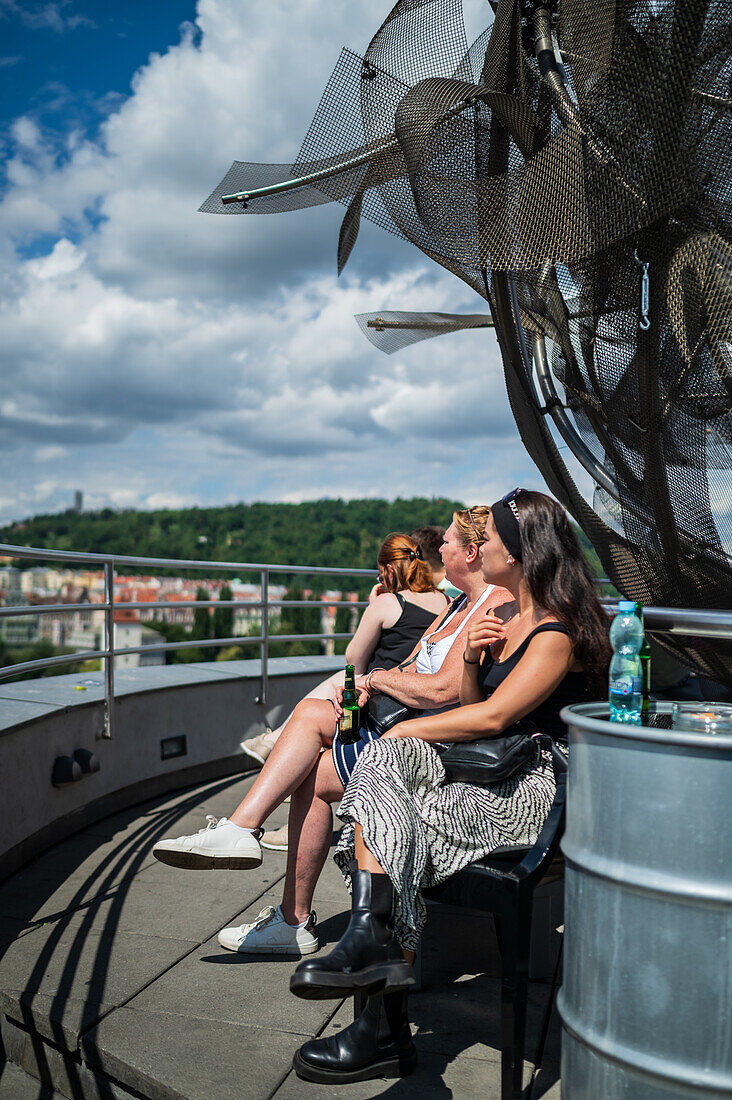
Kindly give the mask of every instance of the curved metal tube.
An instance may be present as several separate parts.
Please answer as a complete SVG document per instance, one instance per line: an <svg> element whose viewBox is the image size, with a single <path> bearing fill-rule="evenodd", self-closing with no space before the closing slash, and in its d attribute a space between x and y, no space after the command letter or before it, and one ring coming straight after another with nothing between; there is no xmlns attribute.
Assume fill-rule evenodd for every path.
<svg viewBox="0 0 732 1100"><path fill-rule="evenodd" d="M397 146L397 139L392 135L366 153L351 158L336 165L299 177L247 191L221 196L222 204L228 205L239 202L246 204L250 199L265 197L285 192L316 183L336 176L342 172L368 163L374 155L387 151Z"/></svg>
<svg viewBox="0 0 732 1100"><path fill-rule="evenodd" d="M621 498L615 482L600 464L581 438L568 417L554 386L554 381L548 363L543 335L537 334L533 338L533 360L544 406L542 410L550 415L563 439L577 460L596 482L617 502L621 504ZM516 311L517 305L515 285L511 282L512 303Z"/></svg>
<svg viewBox="0 0 732 1100"><path fill-rule="evenodd" d="M577 106L567 89L562 70L556 59L554 38L551 27L551 15L546 7L536 7L533 14L534 26L534 49L541 76L548 90L555 110L563 125L568 129L575 129L581 133L587 144L587 148L601 163L614 171L620 184L626 189L641 206L647 206L646 199L624 176L618 163L611 151L603 147L595 135L589 132L580 117Z"/></svg>
<svg viewBox="0 0 732 1100"><path fill-rule="evenodd" d="M398 148L399 143L396 134L391 134L375 145L369 152L360 154L337 164L303 176L258 188L227 195L221 197L222 204L226 205L240 202L246 205L251 199L265 197L285 192L332 178L347 170L358 167L369 162L375 155ZM482 94L490 90L483 85L475 89L468 99L451 108L442 115L438 123L447 121L459 114L464 110L473 107Z"/></svg>

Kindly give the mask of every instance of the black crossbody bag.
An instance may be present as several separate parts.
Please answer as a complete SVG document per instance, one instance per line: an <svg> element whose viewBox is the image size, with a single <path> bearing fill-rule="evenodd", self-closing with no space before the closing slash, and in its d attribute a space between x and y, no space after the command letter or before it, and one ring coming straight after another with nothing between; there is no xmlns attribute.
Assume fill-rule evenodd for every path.
<svg viewBox="0 0 732 1100"><path fill-rule="evenodd" d="M548 735L539 733L535 724L530 719L521 719L498 736L451 744L440 756L448 781L468 783L479 786L485 786L503 781L537 761L542 748L551 749L551 739Z"/></svg>
<svg viewBox="0 0 732 1100"><path fill-rule="evenodd" d="M365 712L367 726L380 737L395 725L403 721L416 717L421 713L420 709L411 707L398 701L387 694L379 692L369 697ZM416 661L416 655L398 667L402 670Z"/></svg>

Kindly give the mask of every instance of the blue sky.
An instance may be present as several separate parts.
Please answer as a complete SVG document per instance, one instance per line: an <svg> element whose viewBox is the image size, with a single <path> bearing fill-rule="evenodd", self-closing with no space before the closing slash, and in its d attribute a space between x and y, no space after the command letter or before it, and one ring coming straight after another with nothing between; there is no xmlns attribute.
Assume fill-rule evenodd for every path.
<svg viewBox="0 0 732 1100"><path fill-rule="evenodd" d="M446 495L487 502L517 483L543 486L518 437L508 405L495 336L484 331L440 338L386 358L364 341L352 315L383 308L483 312L484 305L473 292L404 243L366 224L342 279L336 279L336 246L343 208L336 204L272 217L218 218L196 210L235 159L288 162L293 159L343 44L361 51L390 6L338 0L197 0L95 0L0 0L0 371L0 522L70 506L75 489L83 489L87 507L160 507L242 500L298 500L329 496Z"/></svg>
<svg viewBox="0 0 732 1100"><path fill-rule="evenodd" d="M30 110L52 127L66 130L80 120L91 131L119 98L129 95L132 75L154 53L162 53L178 39L180 24L195 20L195 3L188 0L137 0L53 3L45 0L0 1L2 52L0 71L0 101L4 124Z"/></svg>

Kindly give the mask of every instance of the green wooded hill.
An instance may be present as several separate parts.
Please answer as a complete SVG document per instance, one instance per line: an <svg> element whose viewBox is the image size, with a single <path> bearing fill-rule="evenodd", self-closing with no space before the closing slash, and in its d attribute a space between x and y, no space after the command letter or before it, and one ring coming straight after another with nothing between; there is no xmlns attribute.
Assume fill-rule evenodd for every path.
<svg viewBox="0 0 732 1100"><path fill-rule="evenodd" d="M374 569L381 540L391 531L411 532L414 528L430 524L449 525L453 510L464 507L464 503L440 498L417 498L389 501L381 499L359 499L348 501L327 499L297 504L261 503L178 510L73 512L39 516L0 529L0 541L11 544L82 552L136 556L363 568ZM599 560L583 532L575 528L596 576L603 574ZM321 577L316 589L329 587L328 578ZM20 567L29 568L32 562L19 560Z"/></svg>
<svg viewBox="0 0 732 1100"><path fill-rule="evenodd" d="M460 502L441 499L412 498L389 501L378 499L344 501L328 499L298 504L257 503L180 510L72 512L40 516L0 529L0 541L13 544L90 553L265 563L375 568L377 551L385 535L392 531L408 531L427 524L449 525L453 509L464 507Z"/></svg>

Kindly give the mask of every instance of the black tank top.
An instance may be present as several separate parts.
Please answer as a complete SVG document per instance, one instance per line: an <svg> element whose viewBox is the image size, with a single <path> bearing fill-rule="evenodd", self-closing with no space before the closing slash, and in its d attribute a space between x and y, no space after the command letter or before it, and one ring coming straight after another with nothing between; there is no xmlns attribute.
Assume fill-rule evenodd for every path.
<svg viewBox="0 0 732 1100"><path fill-rule="evenodd" d="M383 629L377 648L369 662L367 671L376 668L389 669L395 667L407 657L429 626L435 621L438 615L407 600L397 593L396 596L402 608L401 616L392 627Z"/></svg>
<svg viewBox="0 0 732 1100"><path fill-rule="evenodd" d="M560 710L567 705L588 701L589 697L588 685L584 673L569 671L547 699L525 717L534 722L540 732L549 734L554 740L566 742L567 738L566 728L559 717ZM488 698L516 667L532 639L541 632L554 631L568 635L568 631L562 623L545 623L535 628L510 657L501 662L494 661L486 650L486 656L478 672L478 685Z"/></svg>

